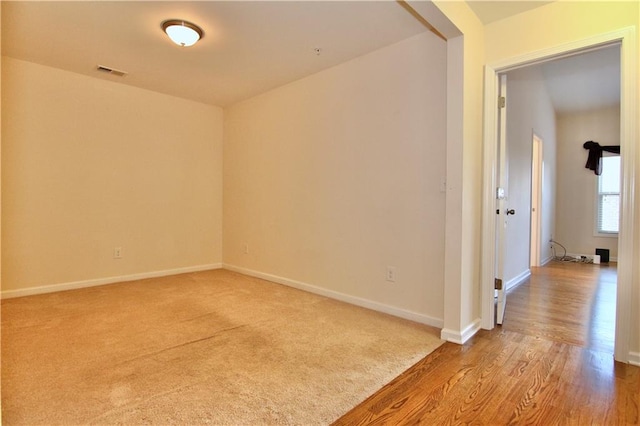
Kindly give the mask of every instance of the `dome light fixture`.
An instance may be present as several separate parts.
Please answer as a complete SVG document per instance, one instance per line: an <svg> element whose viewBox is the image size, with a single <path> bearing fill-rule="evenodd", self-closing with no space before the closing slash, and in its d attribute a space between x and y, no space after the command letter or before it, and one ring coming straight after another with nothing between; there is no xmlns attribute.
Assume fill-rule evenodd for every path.
<svg viewBox="0 0 640 426"><path fill-rule="evenodd" d="M187 21L176 19L172 19L162 22L162 28L163 30L173 42L180 46L186 47L191 46L204 36L204 32L199 26Z"/></svg>

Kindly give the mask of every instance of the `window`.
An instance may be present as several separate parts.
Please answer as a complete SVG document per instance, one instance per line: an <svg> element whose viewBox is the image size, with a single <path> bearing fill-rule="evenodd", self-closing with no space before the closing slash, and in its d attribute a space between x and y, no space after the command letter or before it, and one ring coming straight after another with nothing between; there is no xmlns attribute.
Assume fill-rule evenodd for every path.
<svg viewBox="0 0 640 426"><path fill-rule="evenodd" d="M620 156L602 157L602 173L598 178L597 209L596 230L598 234L617 234L619 229L620 183Z"/></svg>

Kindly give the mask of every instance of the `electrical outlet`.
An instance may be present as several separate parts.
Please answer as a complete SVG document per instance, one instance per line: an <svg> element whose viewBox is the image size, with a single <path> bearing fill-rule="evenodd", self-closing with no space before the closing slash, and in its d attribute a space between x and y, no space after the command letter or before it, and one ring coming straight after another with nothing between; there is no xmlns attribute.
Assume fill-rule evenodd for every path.
<svg viewBox="0 0 640 426"><path fill-rule="evenodd" d="M249 245L248 243L244 243L243 248L244 254L249 254Z"/></svg>
<svg viewBox="0 0 640 426"><path fill-rule="evenodd" d="M122 257L122 248L120 247L115 247L113 253L113 258L116 259L121 259Z"/></svg>
<svg viewBox="0 0 640 426"><path fill-rule="evenodd" d="M395 282L396 280L396 267L392 266L387 266L386 275L386 281L391 282Z"/></svg>

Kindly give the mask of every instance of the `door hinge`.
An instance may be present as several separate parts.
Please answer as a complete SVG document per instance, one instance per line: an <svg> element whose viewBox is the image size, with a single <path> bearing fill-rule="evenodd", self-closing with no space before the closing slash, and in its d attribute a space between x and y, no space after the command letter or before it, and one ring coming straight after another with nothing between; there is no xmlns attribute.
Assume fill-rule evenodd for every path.
<svg viewBox="0 0 640 426"><path fill-rule="evenodd" d="M497 290L502 290L503 288L503 284L502 279L496 278L495 279L495 287L493 287Z"/></svg>
<svg viewBox="0 0 640 426"><path fill-rule="evenodd" d="M504 108L506 105L506 98L504 96L500 96L502 97L499 97L498 104L499 108Z"/></svg>

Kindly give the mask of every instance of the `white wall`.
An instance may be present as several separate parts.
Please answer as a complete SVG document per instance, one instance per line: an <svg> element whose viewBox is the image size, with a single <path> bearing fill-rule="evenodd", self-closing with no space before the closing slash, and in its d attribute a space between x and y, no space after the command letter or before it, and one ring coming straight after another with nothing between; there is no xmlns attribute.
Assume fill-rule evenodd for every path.
<svg viewBox="0 0 640 426"><path fill-rule="evenodd" d="M450 34L447 44L447 180L446 220L444 328L441 333L441 338L462 344L480 328L481 304L481 285L480 281L482 217L482 133L483 68L485 61L484 27L467 3L462 1L434 0L435 5L449 22L443 22L440 28L445 34ZM461 34L452 34L448 27L452 23ZM440 18L429 22L441 22Z"/></svg>
<svg viewBox="0 0 640 426"><path fill-rule="evenodd" d="M556 128L555 113L540 68L536 66L524 68L507 73L507 140L508 176L507 207L516 211L516 215L508 216L505 237L505 279L507 283L529 270L530 264L531 181L532 141L534 133L543 140L543 179L541 213L542 218L541 231L541 261L551 257L549 242L553 232L555 219L556 141Z"/></svg>
<svg viewBox="0 0 640 426"><path fill-rule="evenodd" d="M620 110L617 106L607 108L558 116L558 159L560 166L558 170L558 199L556 240L566 247L569 253L580 254L595 254L595 248L610 249L610 257L617 257L618 238L594 236L596 211L596 194L597 176L590 170L585 168L588 152L583 147L584 142L592 140L604 145L620 145Z"/></svg>
<svg viewBox="0 0 640 426"><path fill-rule="evenodd" d="M222 112L219 108L14 59L3 57L2 70L2 230L2 292L59 284L221 263L222 163ZM122 247L122 259L113 259L113 247Z"/></svg>
<svg viewBox="0 0 640 426"><path fill-rule="evenodd" d="M445 193L440 191L440 181L445 176L446 122L446 43L430 33L424 33L225 109L224 180L224 263L245 271L269 274L419 315L423 321L441 325L443 314ZM397 267L396 283L384 281L387 265Z"/></svg>

